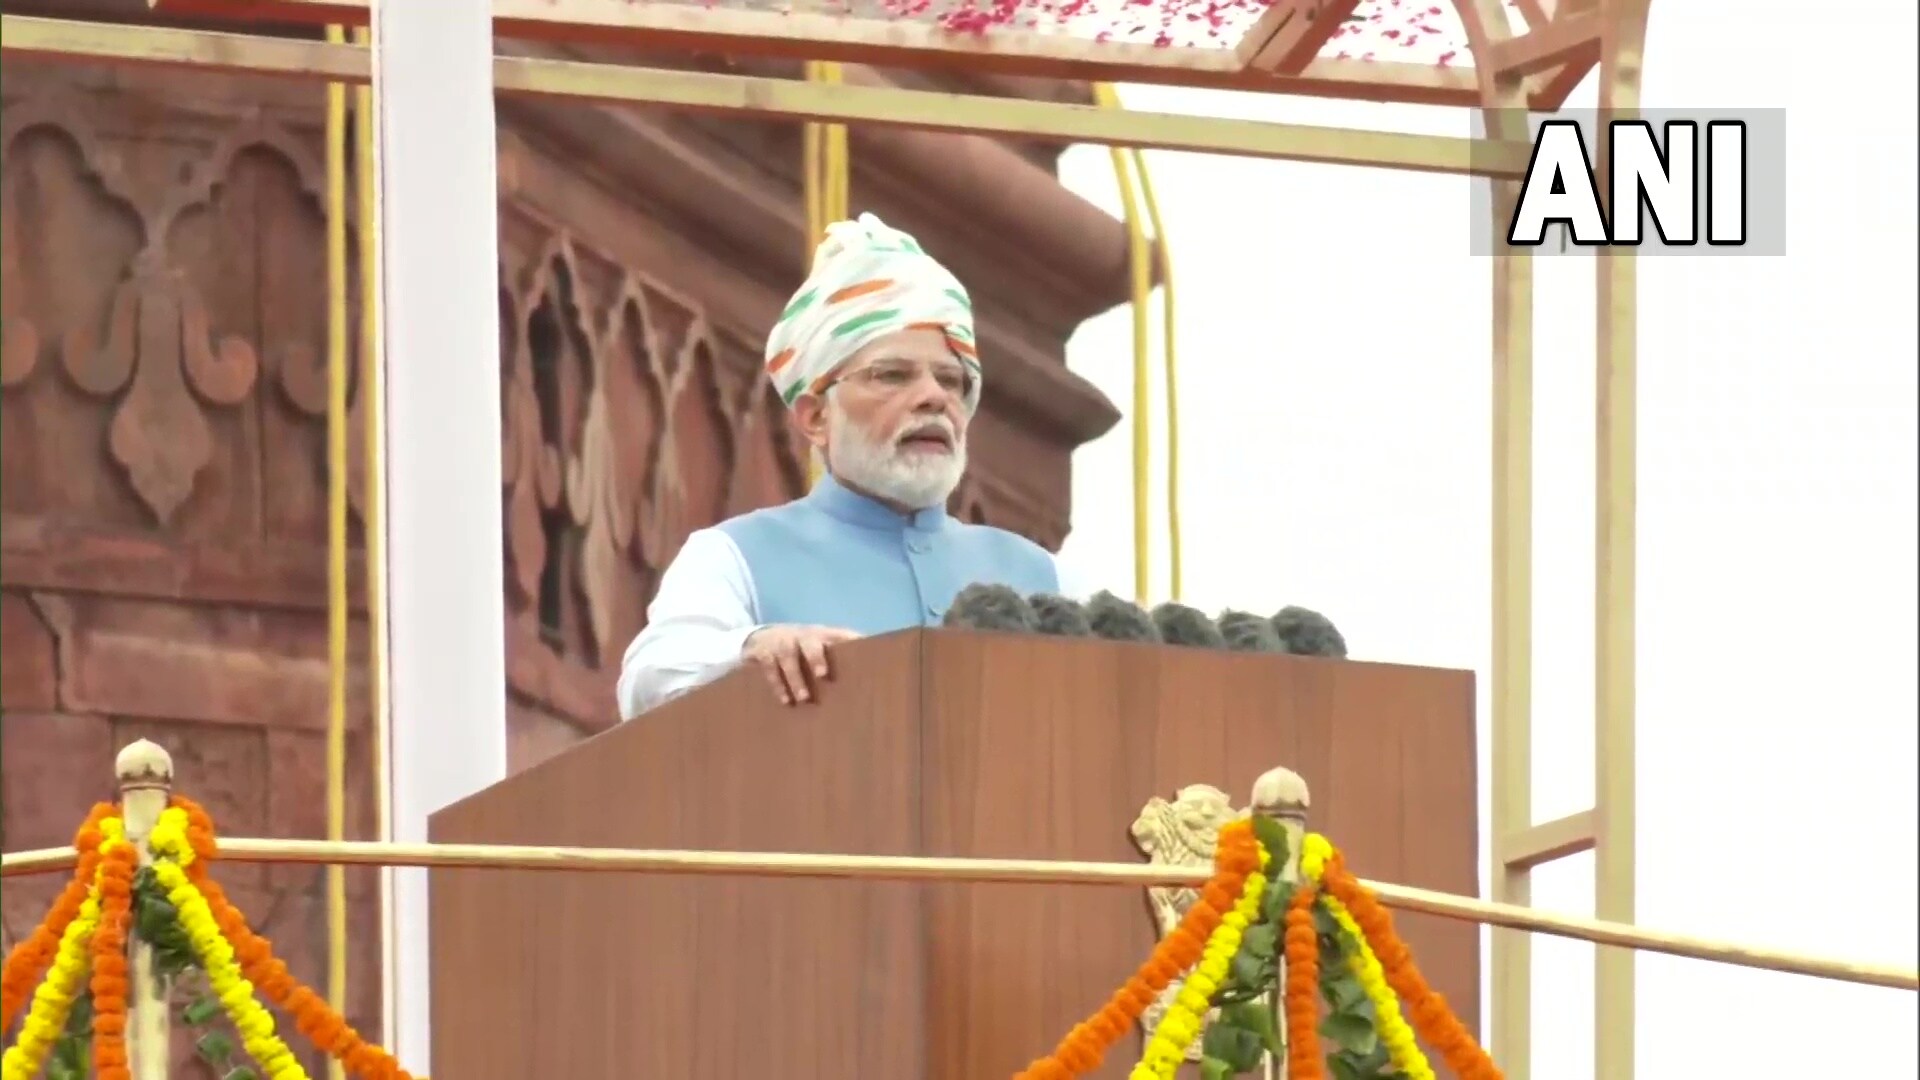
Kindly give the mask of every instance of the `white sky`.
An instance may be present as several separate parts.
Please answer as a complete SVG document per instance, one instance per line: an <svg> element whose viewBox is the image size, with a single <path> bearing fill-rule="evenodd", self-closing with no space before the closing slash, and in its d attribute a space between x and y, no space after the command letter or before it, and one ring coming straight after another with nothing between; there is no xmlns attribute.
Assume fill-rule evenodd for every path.
<svg viewBox="0 0 1920 1080"><path fill-rule="evenodd" d="M1842 28L1784 0L1694 0L1656 4L1645 77L1647 108L1788 108L1788 257L1653 257L1640 262L1639 922L1652 928L1910 966L1917 954L1916 647L1916 11L1912 0L1855 0ZM1334 167L1154 153L1150 164L1177 263L1186 601L1205 607L1307 604L1331 615L1359 657L1473 669L1485 678L1489 638L1489 260L1468 255L1466 181ZM1593 262L1538 260L1536 353L1535 816L1542 821L1592 805ZM1639 961L1639 1076L1919 1075L1915 995L1646 955ZM1131 583L1130 428L1126 422L1075 458L1075 527L1067 555L1121 587ZM1591 948L1540 937L1535 947L1535 1077L1591 1079ZM1464 134L1465 112L1127 87L1130 108ZM1086 325L1070 344L1070 363L1130 413L1130 321L1124 307ZM1536 872L1537 906L1590 914L1593 860L1586 855ZM1107 151L1077 146L1061 163L1068 185L1118 212ZM1156 371L1154 515L1164 521L1164 429ZM1155 598L1165 598L1165 538L1155 535ZM1571 104L1592 105L1591 82Z"/></svg>

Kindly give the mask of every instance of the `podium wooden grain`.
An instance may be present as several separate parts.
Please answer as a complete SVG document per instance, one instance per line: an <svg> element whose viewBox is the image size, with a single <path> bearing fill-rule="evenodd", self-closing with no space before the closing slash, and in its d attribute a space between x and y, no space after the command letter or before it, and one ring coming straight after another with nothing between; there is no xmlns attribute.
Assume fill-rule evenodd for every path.
<svg viewBox="0 0 1920 1080"><path fill-rule="evenodd" d="M1477 890L1474 695L1470 672L1085 640L941 631L905 631L840 648L835 677L815 706L780 707L757 672L739 673L584 743L432 816L433 841L1140 861L1127 830L1147 798L1210 782L1243 803L1256 776L1277 764L1296 770L1313 788L1309 826L1334 838L1361 875L1471 895ZM1154 936L1142 890L1110 886L929 884L732 877L434 870L431 877L433 1071L439 1080L737 1080L986 1080L1010 1076L1106 999L1153 946ZM1431 980L1477 1028L1478 928L1409 914L1398 918ZM1132 1037L1098 1075L1120 1079L1141 1043Z"/></svg>

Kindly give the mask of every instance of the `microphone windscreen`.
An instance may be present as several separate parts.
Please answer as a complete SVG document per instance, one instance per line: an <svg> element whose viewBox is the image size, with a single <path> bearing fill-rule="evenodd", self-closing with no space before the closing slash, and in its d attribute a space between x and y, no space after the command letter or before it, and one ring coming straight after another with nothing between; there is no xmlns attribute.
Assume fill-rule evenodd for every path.
<svg viewBox="0 0 1920 1080"><path fill-rule="evenodd" d="M1174 602L1159 604L1152 612L1152 619L1159 631L1163 642L1177 645L1212 648L1224 648L1226 643L1219 629L1207 615L1195 608Z"/></svg>
<svg viewBox="0 0 1920 1080"><path fill-rule="evenodd" d="M1285 653L1287 649L1270 619L1247 612L1227 610L1218 617L1217 625L1228 649L1236 651Z"/></svg>
<svg viewBox="0 0 1920 1080"><path fill-rule="evenodd" d="M1346 641L1331 621L1319 613L1297 606L1287 606L1273 616L1273 627L1289 652L1298 655L1338 658L1345 658L1348 654Z"/></svg>
<svg viewBox="0 0 1920 1080"><path fill-rule="evenodd" d="M1028 602L1013 589L1004 585L976 583L963 589L956 596L943 619L943 624L948 627L988 631L1032 631L1035 627L1034 613Z"/></svg>
<svg viewBox="0 0 1920 1080"><path fill-rule="evenodd" d="M1151 617L1137 605L1104 590L1095 595L1087 606L1087 614L1094 636L1110 640L1148 642L1159 642L1160 635Z"/></svg>
<svg viewBox="0 0 1920 1080"><path fill-rule="evenodd" d="M1093 628L1086 609L1075 600L1062 596L1041 593L1028 598L1035 617L1035 627L1039 633L1058 636L1088 637L1093 635Z"/></svg>

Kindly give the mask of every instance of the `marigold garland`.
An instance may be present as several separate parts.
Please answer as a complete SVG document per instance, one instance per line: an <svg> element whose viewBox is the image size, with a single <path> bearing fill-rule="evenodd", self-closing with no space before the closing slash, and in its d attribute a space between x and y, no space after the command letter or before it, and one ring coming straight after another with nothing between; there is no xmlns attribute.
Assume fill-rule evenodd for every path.
<svg viewBox="0 0 1920 1080"><path fill-rule="evenodd" d="M1406 1002L1414 1030L1436 1051L1460 1080L1503 1080L1502 1072L1448 1006L1443 996L1430 987L1414 962L1409 949L1396 933L1389 911L1345 867L1342 855L1329 844L1321 868L1321 883L1329 895L1339 900L1349 911L1381 965L1386 983Z"/></svg>
<svg viewBox="0 0 1920 1080"><path fill-rule="evenodd" d="M1050 1056L1039 1059L1017 1076L1015 1080L1069 1080L1097 1069L1104 1057L1168 984L1202 959L1208 939L1234 907L1250 877L1260 867L1260 846L1249 821L1243 819L1222 827L1215 855L1215 874L1177 927L1163 938L1149 958L1095 1015L1073 1028Z"/></svg>
<svg viewBox="0 0 1920 1080"><path fill-rule="evenodd" d="M113 839L103 844L99 873L100 919L91 936L92 1058L97 1080L131 1080L125 1037L129 994L127 948L131 921L133 885L138 856L134 847L124 841L120 819L109 819Z"/></svg>
<svg viewBox="0 0 1920 1080"><path fill-rule="evenodd" d="M219 999L248 1053L271 1080L308 1080L307 1074L285 1043L277 1036L272 1016L255 1000L254 986L242 976L232 947L221 932L205 898L176 862L156 860L152 867L155 877L177 910L179 922L203 968L214 995Z"/></svg>
<svg viewBox="0 0 1920 1080"><path fill-rule="evenodd" d="M65 1028L70 1012L86 978L89 964L88 941L100 917L99 893L97 883L89 885L76 913L67 923L59 939L49 972L36 990L17 1042L0 1057L0 1077L4 1080L33 1080Z"/></svg>
<svg viewBox="0 0 1920 1080"><path fill-rule="evenodd" d="M54 960L63 935L77 916L95 881L101 838L98 824L116 811L112 804L96 803L76 833L74 843L79 856L74 874L52 905L46 917L32 933L8 954L0 974L0 1031L11 1026Z"/></svg>
<svg viewBox="0 0 1920 1080"><path fill-rule="evenodd" d="M1270 854L1262 844L1259 855L1261 873L1248 874L1240 897L1208 939L1201 959L1150 1036L1141 1060L1130 1074L1130 1080L1172 1080L1203 1025L1212 998L1228 975L1232 960L1239 950L1245 929L1257 918L1267 882L1263 872L1270 863Z"/></svg>
<svg viewBox="0 0 1920 1080"><path fill-rule="evenodd" d="M1319 1016L1318 939L1311 912L1317 893L1310 879L1298 886L1283 918L1285 970L1283 1000L1287 1023L1287 1080L1323 1080L1325 1067L1318 1034Z"/></svg>
<svg viewBox="0 0 1920 1080"><path fill-rule="evenodd" d="M1347 945L1347 963L1375 1008L1377 1035L1388 1052L1395 1069L1410 1080L1436 1080L1436 1075L1401 1012L1398 1000L1385 978L1382 966L1365 937L1364 933L1343 903L1332 894L1322 894L1319 901L1340 926Z"/></svg>
<svg viewBox="0 0 1920 1080"><path fill-rule="evenodd" d="M386 1051L365 1041L321 996L294 978L283 961L273 955L270 941L252 931L242 913L228 900L220 886L206 872L206 862L218 852L212 819L196 802L176 795L149 840L157 854L162 851L183 867L230 946L244 976L269 1000L291 1014L300 1033L344 1065L350 1073L364 1080L426 1080L412 1076Z"/></svg>

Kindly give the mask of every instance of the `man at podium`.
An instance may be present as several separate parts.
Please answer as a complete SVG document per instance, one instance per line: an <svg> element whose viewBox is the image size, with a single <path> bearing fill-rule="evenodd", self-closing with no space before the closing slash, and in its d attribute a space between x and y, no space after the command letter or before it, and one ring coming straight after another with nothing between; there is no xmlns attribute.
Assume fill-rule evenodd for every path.
<svg viewBox="0 0 1920 1080"><path fill-rule="evenodd" d="M912 238L870 214L833 224L815 254L810 276L792 298L767 340L765 369L821 470L810 494L785 505L754 511L692 533L662 578L645 627L625 652L616 695L625 720L749 662L763 670L778 698L789 704L810 701L817 681L832 677L827 649L838 641L940 622L955 595L969 583L1002 583L1021 593L1082 593L1064 584L1055 557L1031 541L1005 530L954 521L944 507L965 471L968 424L979 403L982 379L969 296L959 281Z"/></svg>

